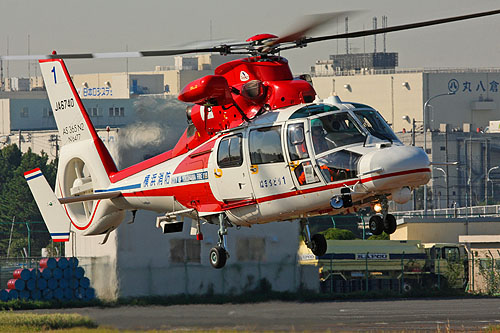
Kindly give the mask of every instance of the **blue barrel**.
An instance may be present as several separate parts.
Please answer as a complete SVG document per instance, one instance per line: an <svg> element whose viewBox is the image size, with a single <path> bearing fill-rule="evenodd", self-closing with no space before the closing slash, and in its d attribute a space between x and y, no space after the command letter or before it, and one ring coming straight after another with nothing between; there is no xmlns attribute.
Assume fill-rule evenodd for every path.
<svg viewBox="0 0 500 333"><path fill-rule="evenodd" d="M52 300L54 298L53 295L53 291L50 289L44 289L42 292L42 296L44 300Z"/></svg>
<svg viewBox="0 0 500 333"><path fill-rule="evenodd" d="M30 297L30 291L29 291L25 289L25 290L20 291L19 294L19 298L24 300L28 300Z"/></svg>
<svg viewBox="0 0 500 333"><path fill-rule="evenodd" d="M86 289L80 287L74 290L74 292L75 298L80 300L85 298Z"/></svg>
<svg viewBox="0 0 500 333"><path fill-rule="evenodd" d="M37 300L41 300L42 298L42 294L40 290L36 289L30 292L30 295L31 299L37 301Z"/></svg>
<svg viewBox="0 0 500 333"><path fill-rule="evenodd" d="M61 258L56 258L57 263L57 267L63 270L63 269L67 268L69 264L67 258L63 257L59 257Z"/></svg>
<svg viewBox="0 0 500 333"><path fill-rule="evenodd" d="M51 278L52 276L52 269L48 268L41 268L40 270L40 274L43 278L47 280Z"/></svg>
<svg viewBox="0 0 500 333"><path fill-rule="evenodd" d="M64 298L64 299L69 300L70 300L74 299L74 294L73 290L69 288L65 288L64 290L63 288Z"/></svg>
<svg viewBox="0 0 500 333"><path fill-rule="evenodd" d="M58 268L54 268L52 271L52 277L59 280L59 279L63 278L63 273L62 269Z"/></svg>
<svg viewBox="0 0 500 333"><path fill-rule="evenodd" d="M0 292L0 301L8 301L9 297L9 291L6 289L1 289Z"/></svg>
<svg viewBox="0 0 500 333"><path fill-rule="evenodd" d="M88 288L90 285L90 280L86 277L82 277L84 278L81 278L79 282L80 286L84 288Z"/></svg>
<svg viewBox="0 0 500 333"><path fill-rule="evenodd" d="M77 267L78 267L79 261L76 257L69 257L68 260L68 264L69 268L73 268L73 269Z"/></svg>
<svg viewBox="0 0 500 333"><path fill-rule="evenodd" d="M45 290L47 287L47 280L43 278L38 278L40 279L36 280L36 285L37 289L41 290Z"/></svg>
<svg viewBox="0 0 500 333"><path fill-rule="evenodd" d="M10 279L7 283L7 288L10 289L15 289L19 291L24 290L26 284L24 280L20 279Z"/></svg>
<svg viewBox="0 0 500 333"><path fill-rule="evenodd" d="M50 257L48 258L44 258L40 260L39 264L40 268L46 268L53 269L57 267L57 262L55 258Z"/></svg>
<svg viewBox="0 0 500 333"><path fill-rule="evenodd" d="M30 269L31 278L36 280L36 279L40 277L40 270L37 268L30 268L29 271Z"/></svg>
<svg viewBox="0 0 500 333"><path fill-rule="evenodd" d="M79 266L80 267L75 268L74 273L74 277L78 278L76 279L81 279L83 276L84 278L85 272L83 268Z"/></svg>
<svg viewBox="0 0 500 333"><path fill-rule="evenodd" d="M85 300L93 300L95 297L95 291L94 289L90 287L91 288L87 288L85 294Z"/></svg>
<svg viewBox="0 0 500 333"><path fill-rule="evenodd" d="M58 288L58 280L54 278L50 278L52 279L47 280L47 286L48 288L53 290L57 288Z"/></svg>
<svg viewBox="0 0 500 333"><path fill-rule="evenodd" d="M25 281L27 281L31 276L31 272L27 269L23 268L19 268L19 269L14 270L13 274L13 278L17 279L21 279Z"/></svg>
<svg viewBox="0 0 500 333"><path fill-rule="evenodd" d="M36 289L36 280L31 278L30 279L26 281L26 289L30 291L32 291Z"/></svg>
<svg viewBox="0 0 500 333"><path fill-rule="evenodd" d="M69 286L71 289L75 289L79 288L79 280L75 278L73 278L69 280Z"/></svg>
<svg viewBox="0 0 500 333"><path fill-rule="evenodd" d="M58 280L59 286L60 288L64 289L69 288L69 280L63 278L63 279Z"/></svg>
<svg viewBox="0 0 500 333"><path fill-rule="evenodd" d="M14 300L19 298L19 293L18 291L14 289L10 289L8 292L9 296L9 300Z"/></svg>
<svg viewBox="0 0 500 333"><path fill-rule="evenodd" d="M72 278L73 274L73 269L69 267L68 267L63 270L63 278L68 280Z"/></svg>
<svg viewBox="0 0 500 333"><path fill-rule="evenodd" d="M54 290L53 289L53 294L55 299L59 300L63 300L64 298L64 294L63 289L59 288L58 288Z"/></svg>

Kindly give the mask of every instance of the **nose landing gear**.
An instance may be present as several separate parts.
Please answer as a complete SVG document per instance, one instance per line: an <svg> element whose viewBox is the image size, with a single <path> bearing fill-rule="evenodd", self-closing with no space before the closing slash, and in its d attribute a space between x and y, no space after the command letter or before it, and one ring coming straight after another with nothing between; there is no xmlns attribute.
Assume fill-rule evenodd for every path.
<svg viewBox="0 0 500 333"><path fill-rule="evenodd" d="M312 251L314 255L318 256L322 256L326 253L327 245L325 237L321 234L316 234L311 237L308 222L306 218L300 220L301 232L304 238L306 246Z"/></svg>
<svg viewBox="0 0 500 333"><path fill-rule="evenodd" d="M369 223L369 229L373 235L380 235L383 231L387 234L392 234L396 231L397 225L396 219L393 215L388 213L388 206L387 199L384 198L381 202L382 206L382 215L375 215L370 218Z"/></svg>

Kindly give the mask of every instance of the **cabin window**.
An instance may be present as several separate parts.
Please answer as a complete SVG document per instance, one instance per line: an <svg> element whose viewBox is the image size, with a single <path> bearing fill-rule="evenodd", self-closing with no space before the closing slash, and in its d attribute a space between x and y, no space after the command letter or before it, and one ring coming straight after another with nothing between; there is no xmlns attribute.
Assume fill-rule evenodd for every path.
<svg viewBox="0 0 500 333"><path fill-rule="evenodd" d="M234 135L229 137L225 138L220 141L217 156L217 162L220 168L236 167L241 166L243 162L242 151L242 135Z"/></svg>
<svg viewBox="0 0 500 333"><path fill-rule="evenodd" d="M357 178L357 165L361 155L346 150L342 150L324 156L321 158L317 159L318 165L325 179L329 183L348 179Z"/></svg>
<svg viewBox="0 0 500 333"><path fill-rule="evenodd" d="M292 161L304 159L309 158L309 156L305 140L304 127L303 123L299 123L297 124L293 124L289 125L287 129L288 139L288 147L290 159Z"/></svg>
<svg viewBox="0 0 500 333"><path fill-rule="evenodd" d="M284 159L281 142L281 126L274 126L272 127L266 127L253 130L250 131L250 137L249 144L251 164L253 165L262 164L284 162Z"/></svg>
<svg viewBox="0 0 500 333"><path fill-rule="evenodd" d="M311 134L314 150L317 155L335 148L355 143L361 143L365 141L365 137L356 123L347 112L340 112L316 118L311 120Z"/></svg>

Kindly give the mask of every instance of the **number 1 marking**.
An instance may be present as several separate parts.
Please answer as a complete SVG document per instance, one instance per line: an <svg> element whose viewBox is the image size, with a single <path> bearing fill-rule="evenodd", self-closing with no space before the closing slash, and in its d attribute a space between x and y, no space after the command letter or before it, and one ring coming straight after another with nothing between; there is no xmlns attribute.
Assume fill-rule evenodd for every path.
<svg viewBox="0 0 500 333"><path fill-rule="evenodd" d="M50 71L53 72L54 78L54 83L56 84L57 83L56 76L55 66L52 67L54 68Z"/></svg>

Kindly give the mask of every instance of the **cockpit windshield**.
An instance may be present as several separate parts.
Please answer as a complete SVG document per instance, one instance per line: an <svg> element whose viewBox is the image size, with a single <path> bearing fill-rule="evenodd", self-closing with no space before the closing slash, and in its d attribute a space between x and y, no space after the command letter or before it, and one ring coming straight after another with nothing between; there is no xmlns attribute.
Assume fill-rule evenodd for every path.
<svg viewBox="0 0 500 333"><path fill-rule="evenodd" d="M383 140L394 141L399 141L398 139L389 126L386 122L378 112L374 110L354 110L354 112L361 122L365 128L369 131L371 135Z"/></svg>
<svg viewBox="0 0 500 333"><path fill-rule="evenodd" d="M338 147L360 142L364 142L365 136L354 120L347 112L337 112L316 118L311 120L311 134L315 153L318 154Z"/></svg>

